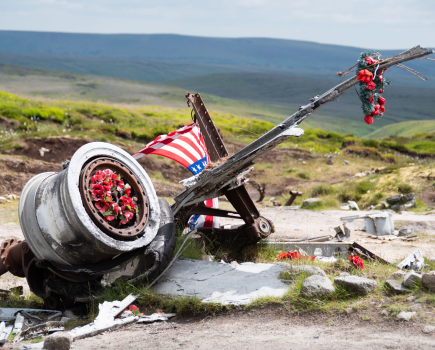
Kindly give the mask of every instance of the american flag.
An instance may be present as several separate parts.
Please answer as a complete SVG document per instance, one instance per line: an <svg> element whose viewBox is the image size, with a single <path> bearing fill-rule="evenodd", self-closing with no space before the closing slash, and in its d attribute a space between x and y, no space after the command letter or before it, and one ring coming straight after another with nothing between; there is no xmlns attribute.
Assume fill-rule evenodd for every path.
<svg viewBox="0 0 435 350"><path fill-rule="evenodd" d="M189 169L193 174L197 174L201 172L209 161L209 157L207 151L202 135L198 126L194 123L193 123L166 135L160 135L153 141L149 143L140 151L134 154L133 158L138 159L146 155L151 154L163 156L171 159L179 163Z"/></svg>
<svg viewBox="0 0 435 350"><path fill-rule="evenodd" d="M138 159L146 155L151 154L158 155L169 158L188 168L194 175L199 174L205 167L209 160L208 154L203 137L197 124L192 123L166 135L160 135L153 141L149 143L140 151L134 154L133 158ZM189 220L189 227L192 229L200 227L208 227L219 228L219 217L199 215L193 215ZM218 199L216 198L205 201L206 206L218 208Z"/></svg>

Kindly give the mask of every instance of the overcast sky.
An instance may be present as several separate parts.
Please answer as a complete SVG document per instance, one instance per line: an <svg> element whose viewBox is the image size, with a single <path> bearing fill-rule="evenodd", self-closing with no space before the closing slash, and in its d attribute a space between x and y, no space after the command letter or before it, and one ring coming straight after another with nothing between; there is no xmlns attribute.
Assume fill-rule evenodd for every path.
<svg viewBox="0 0 435 350"><path fill-rule="evenodd" d="M418 44L428 47L435 47L435 0L429 0L306 0L302 1L282 0L156 0L152 1L146 0L0 0L0 30L48 31L86 33L167 33L219 37L263 37L302 40L378 49L397 49L408 48Z"/></svg>

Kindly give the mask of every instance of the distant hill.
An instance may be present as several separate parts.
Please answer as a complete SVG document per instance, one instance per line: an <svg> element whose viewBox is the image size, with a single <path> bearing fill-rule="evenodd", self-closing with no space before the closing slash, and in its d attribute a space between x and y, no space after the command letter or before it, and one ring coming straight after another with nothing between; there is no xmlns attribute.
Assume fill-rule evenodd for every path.
<svg viewBox="0 0 435 350"><path fill-rule="evenodd" d="M287 106L289 111L296 106L308 103L311 97L323 93L338 83L337 79L321 79L271 74L237 73L230 74L215 74L166 82L169 85L204 92L221 97L274 105ZM374 130L388 124L412 120L435 120L434 99L435 94L433 89L397 86L393 85L386 88L384 95L386 102L386 114L368 128ZM329 103L320 110L321 114L335 118L328 123L345 123L346 128L348 123L360 122L363 117L360 100L355 89L352 88L346 92L338 102ZM325 125L325 117L320 121L328 131L333 127ZM312 121L321 119L314 114L310 119ZM346 132L343 127L339 132ZM358 132L359 137L364 135ZM365 124L359 127L365 128Z"/></svg>
<svg viewBox="0 0 435 350"><path fill-rule="evenodd" d="M0 31L0 63L15 64L26 66L129 78L133 76L140 80L161 81L221 72L252 72L275 73L313 77L333 77L337 71L342 71L353 65L363 49L359 48L291 40L259 38L213 38L160 34L149 35L123 34L116 35L102 34L84 34L37 32ZM396 68L389 75L399 85L408 85L435 88L435 82L425 83L410 74ZM408 65L429 77L435 77L435 65L423 60L415 60ZM381 52L386 57L396 55L402 50L386 50ZM149 74L148 70L167 70L165 73ZM164 63L161 67L156 61ZM155 62L141 62L142 60ZM5 53L16 54L11 56ZM182 64L177 66L173 63Z"/></svg>

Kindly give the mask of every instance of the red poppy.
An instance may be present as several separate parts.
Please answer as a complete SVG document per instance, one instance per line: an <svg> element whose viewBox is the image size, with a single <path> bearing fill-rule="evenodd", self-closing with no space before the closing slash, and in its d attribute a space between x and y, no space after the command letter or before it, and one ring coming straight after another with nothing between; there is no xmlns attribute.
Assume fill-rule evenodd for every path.
<svg viewBox="0 0 435 350"><path fill-rule="evenodd" d="M113 210L114 210L116 214L119 214L120 210L121 210L118 204L114 204L113 206Z"/></svg>
<svg viewBox="0 0 435 350"><path fill-rule="evenodd" d="M289 252L290 255L292 259L297 259L299 258L299 254L296 250L295 252Z"/></svg>
<svg viewBox="0 0 435 350"><path fill-rule="evenodd" d="M364 119L365 122L369 125L373 123L373 117L371 115L367 115Z"/></svg>
<svg viewBox="0 0 435 350"><path fill-rule="evenodd" d="M373 79L373 75L370 71L366 70L362 70L358 72L357 80L366 83L371 82Z"/></svg>
<svg viewBox="0 0 435 350"><path fill-rule="evenodd" d="M132 198L124 196L120 197L120 199L121 205L125 206L128 205L132 208L130 209L135 209L135 206Z"/></svg>
<svg viewBox="0 0 435 350"><path fill-rule="evenodd" d="M94 184L91 188L91 194L92 198L96 201L99 201L103 199L104 194L104 190L103 186L102 186L98 184Z"/></svg>
<svg viewBox="0 0 435 350"><path fill-rule="evenodd" d="M283 253L285 252L278 254L277 258L275 259L280 260L288 258L287 253Z"/></svg>
<svg viewBox="0 0 435 350"><path fill-rule="evenodd" d="M382 84L383 78L383 76L381 75L377 76L379 77L379 80Z"/></svg>
<svg viewBox="0 0 435 350"><path fill-rule="evenodd" d="M91 182L94 183L101 183L103 181L104 177L100 175L97 172L95 175L91 177Z"/></svg>
<svg viewBox="0 0 435 350"><path fill-rule="evenodd" d="M115 219L115 215L109 215L107 216L103 219L107 222L111 221Z"/></svg>
<svg viewBox="0 0 435 350"><path fill-rule="evenodd" d="M369 56L365 58L365 61L370 65L375 64L373 63L378 63L376 62L378 61L370 56Z"/></svg>
<svg viewBox="0 0 435 350"><path fill-rule="evenodd" d="M129 188L126 188L124 193L125 193L126 196L130 196L131 194L131 187L127 187Z"/></svg>
<svg viewBox="0 0 435 350"><path fill-rule="evenodd" d="M374 90L372 89L376 88L376 84L372 81L369 81L371 82L366 83L366 88L369 90Z"/></svg>
<svg viewBox="0 0 435 350"><path fill-rule="evenodd" d="M381 97L378 97L378 101L379 105L383 106L385 103L385 98Z"/></svg>
<svg viewBox="0 0 435 350"><path fill-rule="evenodd" d="M379 115L379 111L380 110L376 109L371 113L372 116Z"/></svg>
<svg viewBox="0 0 435 350"><path fill-rule="evenodd" d="M117 179L116 181L115 179L115 184L117 191L121 191L124 187L124 183L122 179Z"/></svg>
<svg viewBox="0 0 435 350"><path fill-rule="evenodd" d="M95 207L100 211L100 213L104 214L106 212L111 209L109 203L101 201L95 203Z"/></svg>
<svg viewBox="0 0 435 350"><path fill-rule="evenodd" d="M125 224L133 218L134 214L132 211L128 210L124 210L124 207L122 207L123 215L125 218L125 220L121 220L121 224Z"/></svg>

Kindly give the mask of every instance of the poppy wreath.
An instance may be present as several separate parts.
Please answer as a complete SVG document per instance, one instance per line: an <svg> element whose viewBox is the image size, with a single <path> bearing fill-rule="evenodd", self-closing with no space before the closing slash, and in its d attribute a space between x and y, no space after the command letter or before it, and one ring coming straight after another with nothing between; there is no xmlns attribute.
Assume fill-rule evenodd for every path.
<svg viewBox="0 0 435 350"><path fill-rule="evenodd" d="M106 169L101 171L97 171L90 179L89 189L94 206L101 214L104 218L104 220L114 226L125 225L133 218L138 209L136 208L132 198L130 198L131 192L131 187L128 183L124 183L123 179L120 176L109 169Z"/></svg>
<svg viewBox="0 0 435 350"><path fill-rule="evenodd" d="M364 121L369 125L373 123L373 118L379 118L383 116L385 112L385 98L380 96L384 92L385 86L390 85L390 81L384 78L384 72L389 68L381 69L377 69L376 63L381 60L381 55L377 52L366 51L366 52L361 53L360 58L357 64L357 79L359 82L359 96L362 102L362 108L365 115Z"/></svg>

